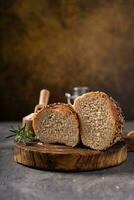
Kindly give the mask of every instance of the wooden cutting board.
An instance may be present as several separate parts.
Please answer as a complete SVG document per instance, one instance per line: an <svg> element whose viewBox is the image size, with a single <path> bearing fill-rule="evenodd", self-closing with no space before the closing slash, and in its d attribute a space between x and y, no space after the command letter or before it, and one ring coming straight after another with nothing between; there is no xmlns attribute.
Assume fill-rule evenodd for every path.
<svg viewBox="0 0 134 200"><path fill-rule="evenodd" d="M34 168L42 169L46 170L67 171L85 171L98 169L105 168L118 165L125 161L127 157L127 148L125 143L123 142L118 142L117 144L105 151L97 151L86 148L77 148L79 147L74 148L68 147L61 145L42 145L36 144L28 146L27 146L23 144L15 144L14 149L14 160L18 163Z"/></svg>

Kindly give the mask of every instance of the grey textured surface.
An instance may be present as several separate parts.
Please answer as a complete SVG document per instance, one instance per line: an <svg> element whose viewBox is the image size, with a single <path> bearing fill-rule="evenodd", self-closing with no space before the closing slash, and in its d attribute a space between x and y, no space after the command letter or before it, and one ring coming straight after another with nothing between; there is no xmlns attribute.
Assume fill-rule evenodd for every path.
<svg viewBox="0 0 134 200"><path fill-rule="evenodd" d="M134 200L134 153L129 153L127 161L121 165L111 168L101 170L86 172L65 173L44 171L37 170L26 167L15 163L12 157L13 143L12 139L5 139L5 135L6 136L10 134L8 130L13 125L17 125L14 123L0 123L0 200L39 200L75 200L97 200L101 199L108 200ZM134 129L134 122L130 122L126 124L125 130L129 130Z"/></svg>

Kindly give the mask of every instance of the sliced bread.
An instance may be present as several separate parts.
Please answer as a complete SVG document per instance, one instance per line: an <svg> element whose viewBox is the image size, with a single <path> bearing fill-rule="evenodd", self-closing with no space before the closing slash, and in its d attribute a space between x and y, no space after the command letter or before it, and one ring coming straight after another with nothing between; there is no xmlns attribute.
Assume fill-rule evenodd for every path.
<svg viewBox="0 0 134 200"><path fill-rule="evenodd" d="M56 104L52 104L47 106L37 113L33 120L33 126L35 134L39 137L39 140L45 143L55 143L64 144L68 146L74 147L75 146L79 143L79 124L78 117L73 108L71 105L60 103Z"/></svg>
<svg viewBox="0 0 134 200"><path fill-rule="evenodd" d="M114 100L105 93L103 92L89 92L77 98L74 103L74 108L77 113L79 117L80 123L80 134L82 142L84 145L96 150L104 150L108 148L114 144L117 141L121 139L122 130L124 122L124 121L120 107L118 105L115 100Z"/></svg>

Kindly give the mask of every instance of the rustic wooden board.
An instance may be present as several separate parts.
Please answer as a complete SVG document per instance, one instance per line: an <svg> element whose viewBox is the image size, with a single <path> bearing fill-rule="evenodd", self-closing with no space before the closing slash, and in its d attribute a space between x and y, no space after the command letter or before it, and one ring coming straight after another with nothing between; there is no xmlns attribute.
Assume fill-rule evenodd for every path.
<svg viewBox="0 0 134 200"><path fill-rule="evenodd" d="M40 145L36 144L29 146L27 146L23 144L15 144L14 149L14 160L18 163L31 167L41 169L47 170L76 171L83 171L99 169L117 165L121 164L122 162L126 160L127 156L127 148L124 142L119 142L109 149L105 151L96 151L86 148L74 148L68 147L61 145Z"/></svg>

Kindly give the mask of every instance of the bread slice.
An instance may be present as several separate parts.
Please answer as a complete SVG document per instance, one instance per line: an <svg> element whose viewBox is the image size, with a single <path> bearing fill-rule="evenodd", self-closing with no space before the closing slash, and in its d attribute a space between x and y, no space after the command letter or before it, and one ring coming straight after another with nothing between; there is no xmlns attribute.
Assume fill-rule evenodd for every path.
<svg viewBox="0 0 134 200"><path fill-rule="evenodd" d="M33 126L35 134L39 137L39 140L45 143L55 143L64 144L68 146L74 147L75 146L79 143L79 124L78 117L73 108L71 105L60 103L56 104L54 104L48 105L48 106L37 113L33 120Z"/></svg>
<svg viewBox="0 0 134 200"><path fill-rule="evenodd" d="M117 103L110 97L105 93L103 92L89 92L77 98L74 102L74 108L77 113L79 117L80 123L80 133L82 142L84 145L96 150L104 150L108 148L121 139L122 130L124 122L124 121L121 110Z"/></svg>

